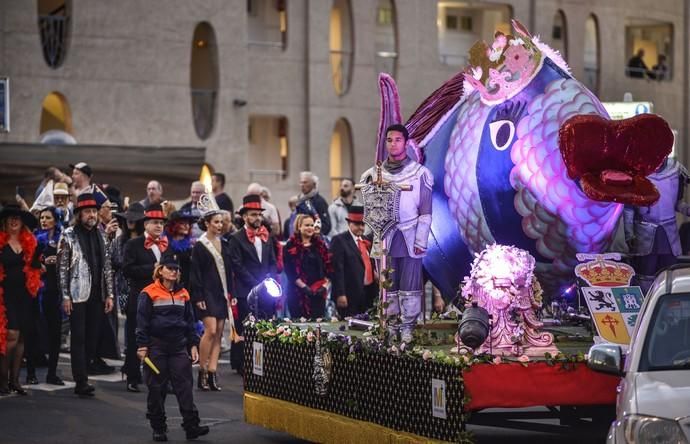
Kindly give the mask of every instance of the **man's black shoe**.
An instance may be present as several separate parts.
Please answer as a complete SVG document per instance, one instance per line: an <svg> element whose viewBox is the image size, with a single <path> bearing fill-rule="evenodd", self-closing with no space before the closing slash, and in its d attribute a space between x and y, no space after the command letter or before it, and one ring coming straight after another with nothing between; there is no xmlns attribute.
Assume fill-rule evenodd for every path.
<svg viewBox="0 0 690 444"><path fill-rule="evenodd" d="M46 383L53 385L64 386L65 384L63 380L59 377L55 375L48 375L46 378Z"/></svg>
<svg viewBox="0 0 690 444"><path fill-rule="evenodd" d="M191 440L191 439L195 439L201 436L203 436L209 433L209 427L207 426L203 426L195 425L186 429L186 439Z"/></svg>
<svg viewBox="0 0 690 444"><path fill-rule="evenodd" d="M154 431L153 434L153 441L158 442L166 442L168 441L166 433L163 431Z"/></svg>
<svg viewBox="0 0 690 444"><path fill-rule="evenodd" d="M98 358L89 364L88 369L88 373L92 375L105 375L113 373L116 369L114 367L107 364L106 362L99 358Z"/></svg>
<svg viewBox="0 0 690 444"><path fill-rule="evenodd" d="M80 396L94 396L95 387L87 383L82 383L84 384L79 384L75 386L74 393Z"/></svg>

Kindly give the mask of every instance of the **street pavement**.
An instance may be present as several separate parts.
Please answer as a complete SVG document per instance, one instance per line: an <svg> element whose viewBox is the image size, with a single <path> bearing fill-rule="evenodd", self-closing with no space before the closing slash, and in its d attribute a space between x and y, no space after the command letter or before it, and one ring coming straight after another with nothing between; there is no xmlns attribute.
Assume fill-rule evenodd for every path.
<svg viewBox="0 0 690 444"><path fill-rule="evenodd" d="M107 360L108 363L117 365L118 372L110 375L90 377L90 382L96 386L95 397L82 399L73 394L73 382L64 388L42 384L35 386L24 386L30 391L28 396L13 395L0 398L0 444L37 443L45 444L136 443L151 442L151 430L145 417L146 405L146 386L141 384L142 393L130 393L125 390L125 382L121 380L118 361ZM210 433L194 442L205 443L234 443L280 444L305 443L290 436L247 424L243 421L242 378L231 370L225 359L218 370L222 392L201 392L194 388L194 399L201 416L201 423L210 426ZM182 421L174 395L168 395L166 405L170 442L187 442L181 425ZM59 369L65 378L70 379L69 355L61 354ZM45 368L37 371L39 381L45 381ZM24 383L25 373L23 368L20 381Z"/></svg>
<svg viewBox="0 0 690 444"><path fill-rule="evenodd" d="M146 387L141 385L142 393L128 393L119 372L110 375L89 377L96 388L96 397L83 399L73 395L73 382L63 388L44 384L24 387L30 391L28 396L13 395L0 398L0 444L29 443L80 443L140 443L151 442L151 430L145 417L146 403ZM194 388L194 398L203 423L210 426L210 433L194 442L205 443L234 443L279 444L306 443L288 435L246 424L243 419L242 378L230 370L225 353L219 367L220 382L223 388L222 392L201 392ZM606 430L586 428L573 428L558 434L484 426L468 425L477 443L595 443L604 441ZM166 403L170 442L186 442L175 397L170 395ZM59 370L66 379L70 379L69 354L61 354ZM544 424L557 425L557 420L532 420L532 424ZM38 380L45 381L45 368L38 368ZM119 369L121 361L106 360ZM22 370L22 383L26 372Z"/></svg>

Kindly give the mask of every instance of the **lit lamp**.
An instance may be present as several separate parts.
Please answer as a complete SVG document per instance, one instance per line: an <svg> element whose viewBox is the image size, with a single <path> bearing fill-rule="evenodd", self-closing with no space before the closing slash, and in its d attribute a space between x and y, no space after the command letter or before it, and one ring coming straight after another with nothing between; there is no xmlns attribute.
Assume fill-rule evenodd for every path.
<svg viewBox="0 0 690 444"><path fill-rule="evenodd" d="M481 346L487 338L490 330L490 316L487 310L477 305L477 302L472 302L471 306L465 309L458 327L458 336L464 345L470 348L475 349Z"/></svg>
<svg viewBox="0 0 690 444"><path fill-rule="evenodd" d="M282 287L275 279L268 277L252 288L247 297L247 302L251 313L252 313L259 318L259 302L262 297L264 298L279 299L282 295Z"/></svg>

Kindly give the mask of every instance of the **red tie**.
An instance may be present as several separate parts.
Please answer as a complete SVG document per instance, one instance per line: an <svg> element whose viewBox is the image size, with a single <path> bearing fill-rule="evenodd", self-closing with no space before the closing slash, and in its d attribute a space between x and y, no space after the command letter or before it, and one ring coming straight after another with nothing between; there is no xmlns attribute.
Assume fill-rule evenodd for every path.
<svg viewBox="0 0 690 444"><path fill-rule="evenodd" d="M168 240L166 236L162 236L157 239L154 239L148 235L145 240L144 248L151 249L153 245L157 245L161 253L167 249L168 245Z"/></svg>
<svg viewBox="0 0 690 444"><path fill-rule="evenodd" d="M259 236L263 242L267 242L269 234L265 226L261 226L257 231L246 226L246 232L249 242L253 244L256 236Z"/></svg>
<svg viewBox="0 0 690 444"><path fill-rule="evenodd" d="M374 281L372 265L368 251L368 242L361 239L357 239L357 244L365 267L364 284L369 286Z"/></svg>

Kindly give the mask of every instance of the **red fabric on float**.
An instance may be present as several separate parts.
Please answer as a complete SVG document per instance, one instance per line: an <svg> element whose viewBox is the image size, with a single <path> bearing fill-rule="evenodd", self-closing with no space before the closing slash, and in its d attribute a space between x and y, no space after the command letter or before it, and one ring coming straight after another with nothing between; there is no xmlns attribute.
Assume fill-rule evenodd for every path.
<svg viewBox="0 0 690 444"><path fill-rule="evenodd" d="M621 378L592 371L583 363L576 364L574 369L564 370L560 364L550 366L543 362L530 362L526 367L518 363L492 365L484 364L473 366L470 370L463 373L465 389L471 398L470 403L464 407L466 411L474 411L486 408L515 408L536 406L583 405L597 405L616 404L616 388Z"/></svg>

